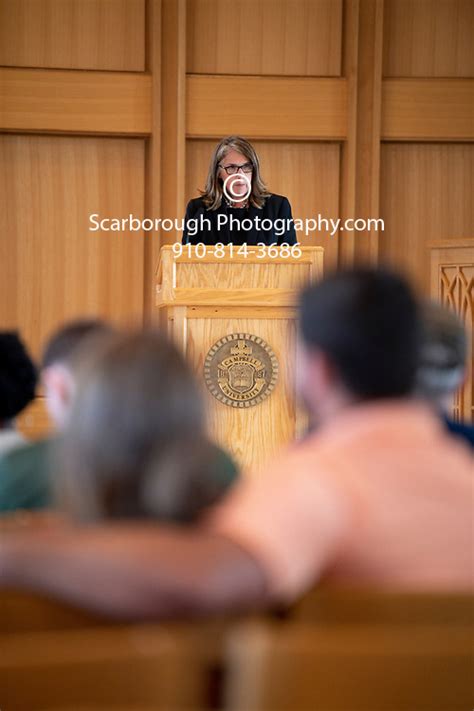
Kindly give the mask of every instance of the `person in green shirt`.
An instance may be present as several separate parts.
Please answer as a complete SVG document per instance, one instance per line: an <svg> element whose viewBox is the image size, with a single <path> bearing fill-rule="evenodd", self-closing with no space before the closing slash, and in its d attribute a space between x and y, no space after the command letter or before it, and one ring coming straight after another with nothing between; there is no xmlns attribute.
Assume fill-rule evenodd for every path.
<svg viewBox="0 0 474 711"><path fill-rule="evenodd" d="M37 373L34 365L22 341L16 332L2 331L0 335L0 512L2 508L2 500L8 505L15 500L15 495L11 488L21 490L23 474L19 474L18 484L10 474L12 458L15 463L14 467L19 466L19 472L28 471L38 454L38 448L25 446L26 441L15 427L15 419L34 398L37 379Z"/></svg>
<svg viewBox="0 0 474 711"><path fill-rule="evenodd" d="M0 445L0 514L10 513L19 510L40 510L53 506L53 495L51 481L52 455L56 436L66 425L73 398L77 366L76 355L81 347L86 347L88 339L103 337L112 332L112 328L103 321L95 319L83 319L70 322L55 332L46 344L41 365L41 375L45 393L45 402L56 433L50 438L35 442L29 442L17 434L14 446L3 452ZM20 357L18 344L14 345L15 359L12 354L13 345L6 335L0 333L0 420L4 419L5 415L16 415L35 397L36 373L33 364L26 351ZM13 398L12 393L16 386L18 404L2 416L1 412ZM27 395L20 396L20 382L27 381ZM6 394L8 381L9 399ZM7 352L9 357L7 368Z"/></svg>
<svg viewBox="0 0 474 711"><path fill-rule="evenodd" d="M39 510L49 508L52 503L51 490L49 478L50 476L49 461L51 450L51 444L49 440L42 440L35 442L21 444L0 457L0 514L10 513L20 510Z"/></svg>

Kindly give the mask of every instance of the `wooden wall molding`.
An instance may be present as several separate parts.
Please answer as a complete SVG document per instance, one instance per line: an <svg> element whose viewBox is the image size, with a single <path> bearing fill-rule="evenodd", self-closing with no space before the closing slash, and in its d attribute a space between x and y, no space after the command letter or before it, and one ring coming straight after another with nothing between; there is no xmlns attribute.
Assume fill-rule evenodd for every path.
<svg viewBox="0 0 474 711"><path fill-rule="evenodd" d="M151 135L146 139L145 158L145 184L144 207L145 217L153 219L161 214L161 178L162 156L161 138L162 120L161 110L162 102L162 83L161 79L162 55L162 0L147 0L145 8L146 12L146 50L145 55L146 69L151 78ZM160 235L156 233L149 233L144 242L144 322L150 323L156 315L156 311L154 307L154 294L155 272L158 264L160 245Z"/></svg>
<svg viewBox="0 0 474 711"><path fill-rule="evenodd" d="M346 80L341 78L270 77L199 75L187 75L186 133L189 138L219 138L225 135L235 133L251 138L343 140L347 133ZM258 111L249 111L250 106L258 106Z"/></svg>
<svg viewBox="0 0 474 711"><path fill-rule="evenodd" d="M339 194L339 209L340 215L343 220L356 219L357 152L356 148L357 130L358 74L359 24L360 5L359 0L346 0L344 4L343 27L343 72L347 82L347 134L346 139L341 145L340 185ZM353 234L347 233L341 240L338 234L338 262L342 265L349 265L353 263L355 254L355 240Z"/></svg>
<svg viewBox="0 0 474 711"><path fill-rule="evenodd" d="M382 140L423 141L441 140L446 141L463 141L474 140L474 79L435 79L431 78L409 79L387 79L382 82L382 124L381 128Z"/></svg>
<svg viewBox="0 0 474 711"><path fill-rule="evenodd" d="M441 249L445 248L450 250L455 249L474 248L474 235L473 237L444 239L445 240L435 240L428 243L427 247L430 249ZM474 261L474 250L472 256L472 261Z"/></svg>
<svg viewBox="0 0 474 711"><path fill-rule="evenodd" d="M185 110L187 101L186 88L186 0L162 0L161 69L161 157L161 204L165 211L164 216L184 216L185 204L186 143ZM174 231L163 234L162 244L181 240L182 235Z"/></svg>
<svg viewBox="0 0 474 711"><path fill-rule="evenodd" d="M235 132L254 138L300 140L346 140L349 134L348 97L348 80L344 78L295 78L188 75L184 81L184 55L181 47L175 78L181 77L181 83L171 83L169 93L180 110L164 112L177 122L176 141L180 142L183 132L179 126L179 116L184 116L184 104L186 96L186 135L190 138L216 138ZM0 68L0 130L10 131L81 134L148 135L152 134L152 75L144 73L8 68ZM474 141L474 79L422 79L384 79L381 84L381 139L388 141ZM259 104L258 114L239 107Z"/></svg>
<svg viewBox="0 0 474 711"><path fill-rule="evenodd" d="M382 98L382 59L383 16L384 6L382 0L362 0L360 7L359 30L358 85L356 150L357 160L356 199L356 217L367 219L380 217L379 192L380 157L381 104ZM364 262L376 263L378 258L378 232L372 229L356 233L356 260Z"/></svg>
<svg viewBox="0 0 474 711"><path fill-rule="evenodd" d="M185 0L147 0L147 69L152 78L152 114L153 130L147 141L146 163L147 167L145 202L145 214L150 218L175 216L184 216L185 204L184 200L186 163L185 112L186 7ZM181 241L181 235L174 231L148 234L145 244L145 319L150 322L159 317L155 307L154 292L160 249L163 244Z"/></svg>
<svg viewBox="0 0 474 711"><path fill-rule="evenodd" d="M90 72L71 70L28 69L18 68L0 68L0 130L22 132L44 132L48 133L145 135L151 132L151 77L143 73L115 72Z"/></svg>
<svg viewBox="0 0 474 711"><path fill-rule="evenodd" d="M342 199L341 210L344 220L350 217L367 219L379 217L380 127L381 105L383 12L383 3L379 0L347 0L346 7L344 44L346 48L344 67L349 84L348 135L344 146L342 167L343 185ZM340 234L340 265L350 266L357 261L376 263L378 255L378 232L372 230Z"/></svg>

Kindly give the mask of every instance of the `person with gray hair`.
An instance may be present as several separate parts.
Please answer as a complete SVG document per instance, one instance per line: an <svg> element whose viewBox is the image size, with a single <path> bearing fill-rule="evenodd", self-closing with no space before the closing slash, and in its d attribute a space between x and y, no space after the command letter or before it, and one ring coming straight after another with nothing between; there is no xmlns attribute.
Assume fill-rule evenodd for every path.
<svg viewBox="0 0 474 711"><path fill-rule="evenodd" d="M468 343L466 331L461 321L452 311L433 301L429 301L424 304L422 311L422 336L416 385L417 395L432 403L442 416L449 431L468 442L474 448L474 426L453 420L449 413L454 394L465 382L468 350Z"/></svg>

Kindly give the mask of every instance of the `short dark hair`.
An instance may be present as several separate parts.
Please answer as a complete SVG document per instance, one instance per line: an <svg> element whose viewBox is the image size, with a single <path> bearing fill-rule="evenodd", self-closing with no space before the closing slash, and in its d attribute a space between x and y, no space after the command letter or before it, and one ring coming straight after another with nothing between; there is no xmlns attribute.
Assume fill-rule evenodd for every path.
<svg viewBox="0 0 474 711"><path fill-rule="evenodd" d="M341 271L306 289L302 294L300 308L302 337L307 347L322 350L337 369L341 381L352 394L363 400L407 396L414 388L418 354L419 334L419 320L416 300L408 284L402 277L385 269L357 268L349 271Z"/></svg>
<svg viewBox="0 0 474 711"><path fill-rule="evenodd" d="M37 380L37 371L23 343L17 333L12 331L2 331L0 335L0 423L13 419L34 399Z"/></svg>
<svg viewBox="0 0 474 711"><path fill-rule="evenodd" d="M112 331L112 327L105 321L100 319L77 319L64 325L54 332L45 346L42 359L41 367L46 368L58 363L69 364L75 355L77 348L82 344L85 339L98 334L107 333Z"/></svg>

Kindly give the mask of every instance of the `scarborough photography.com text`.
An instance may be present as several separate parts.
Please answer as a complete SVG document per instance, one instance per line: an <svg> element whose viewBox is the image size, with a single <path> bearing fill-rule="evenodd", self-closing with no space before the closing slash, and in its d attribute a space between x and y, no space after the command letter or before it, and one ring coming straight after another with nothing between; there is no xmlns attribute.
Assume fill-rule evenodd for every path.
<svg viewBox="0 0 474 711"><path fill-rule="evenodd" d="M379 218L357 219L326 218L319 214L314 218L296 219L288 218L278 218L272 219L258 217L239 219L231 215L219 213L217 217L217 230L232 229L239 229L244 232L254 230L265 232L273 229L276 236L283 236L293 225L297 233L301 233L306 236L319 232L328 233L332 236L342 231L358 232L367 230L384 231L384 220ZM210 219L202 215L196 218L183 219L157 218L138 218L131 214L125 218L102 217L97 213L89 215L89 231L94 232L100 231L109 232L160 232L182 232L186 229L188 236L193 237L201 233L205 233L212 230Z"/></svg>

